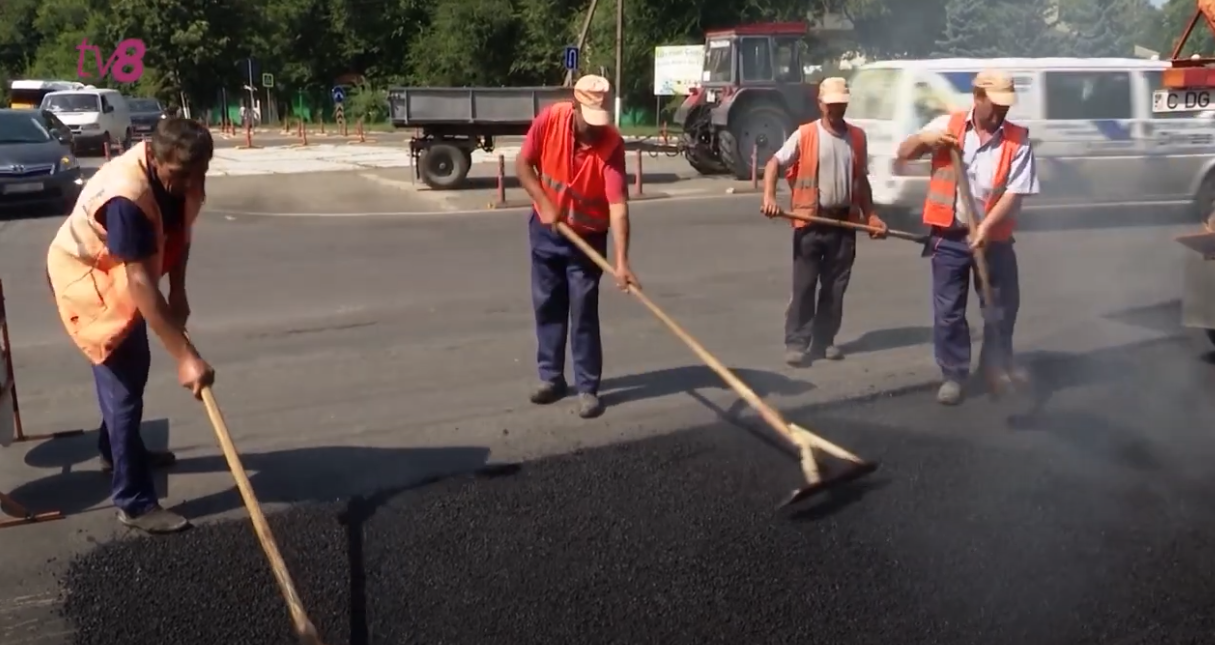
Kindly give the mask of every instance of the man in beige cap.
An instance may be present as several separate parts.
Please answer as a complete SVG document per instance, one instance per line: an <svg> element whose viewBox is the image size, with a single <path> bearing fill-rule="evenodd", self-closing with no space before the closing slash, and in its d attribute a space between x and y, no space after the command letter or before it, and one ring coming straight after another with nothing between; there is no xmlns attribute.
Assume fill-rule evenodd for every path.
<svg viewBox="0 0 1215 645"><path fill-rule="evenodd" d="M858 222L885 230L885 224L874 213L868 175L867 142L864 132L843 120L851 94L844 78L832 77L821 81L818 100L822 118L802 126L790 136L765 167L762 213L771 219L782 211L776 200L777 185L782 169L786 168L793 193L792 207L800 214ZM818 358L838 361L844 355L834 342L842 322L842 301L849 282L856 251L856 235L854 230L828 225L793 221L792 254L792 292L785 323L785 362L797 367Z"/></svg>
<svg viewBox="0 0 1215 645"><path fill-rule="evenodd" d="M537 359L540 383L529 398L534 404L551 404L563 398L568 390L564 372L567 335L572 345L575 388L578 393L578 414L585 419L597 416L604 410L598 397L602 368L602 351L598 310L601 270L554 227L562 220L598 252L607 257L608 235L612 233L616 281L621 290L638 283L629 266L629 228L624 143L604 106L611 88L605 78L590 74L579 79L574 88L574 101L557 102L541 111L533 121L515 165L520 183L534 202L529 224L531 255L531 286L538 346Z"/></svg>
<svg viewBox="0 0 1215 645"><path fill-rule="evenodd" d="M925 253L931 257L933 279L934 353L944 378L936 399L945 406L961 403L971 367L971 343L966 311L975 248L984 245L994 303L979 302L986 315L979 365L996 386L1026 383L1029 375L1013 363L1013 331L1020 304L1019 280L1013 233L1023 197L1040 192L1028 129L1010 122L1005 117L1016 100L1015 84L1006 73L996 70L980 71L973 80L973 108L940 116L899 146L898 161L909 161L932 153L931 173L922 221L932 229ZM976 235L971 236L960 204L962 199L970 199L978 222ZM956 187L959 172L967 172L972 195L960 194ZM955 168L948 150L959 147L965 169Z"/></svg>

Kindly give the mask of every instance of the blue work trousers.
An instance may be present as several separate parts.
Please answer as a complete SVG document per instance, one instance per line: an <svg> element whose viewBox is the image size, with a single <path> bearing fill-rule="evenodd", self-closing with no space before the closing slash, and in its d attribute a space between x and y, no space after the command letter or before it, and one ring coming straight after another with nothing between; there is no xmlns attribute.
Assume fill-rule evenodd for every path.
<svg viewBox="0 0 1215 645"><path fill-rule="evenodd" d="M984 315L983 343L980 355L980 366L1001 369L1010 369L1013 352L1013 335L1020 302L1017 260L1012 241L987 243L985 252L994 303L983 302L974 260L965 231L934 229L928 244L933 276L934 344L935 357L945 379L963 382L969 377L971 361L971 343L966 311L972 276Z"/></svg>
<svg viewBox="0 0 1215 645"><path fill-rule="evenodd" d="M575 389L580 393L598 394L602 372L602 350L599 316L599 286L603 271L559 233L543 225L533 210L529 222L529 232L531 255L531 286L538 346L537 357L539 377L543 382L564 384L565 347L568 335L572 346ZM606 253L608 233L582 235L588 244L602 254Z"/></svg>
<svg viewBox="0 0 1215 645"><path fill-rule="evenodd" d="M100 429L99 450L102 456L110 460L113 465L112 482L112 500L115 506L133 516L141 514L158 504L147 450L140 434L143 411L143 396L149 374L151 358L146 321L140 321L103 364L92 366L103 421Z"/></svg>

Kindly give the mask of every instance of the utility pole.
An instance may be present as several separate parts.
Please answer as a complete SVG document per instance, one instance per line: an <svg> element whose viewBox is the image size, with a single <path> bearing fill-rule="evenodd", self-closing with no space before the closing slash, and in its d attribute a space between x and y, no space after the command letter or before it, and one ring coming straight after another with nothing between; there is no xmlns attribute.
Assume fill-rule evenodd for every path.
<svg viewBox="0 0 1215 645"><path fill-rule="evenodd" d="M616 28L615 61L614 105L615 125L619 128L621 119L621 90L622 68L623 34L624 12L623 0L616 0Z"/></svg>
<svg viewBox="0 0 1215 645"><path fill-rule="evenodd" d="M598 0L591 0L587 15L582 26L577 43L580 60L583 60L582 56L585 52L585 43L597 6ZM567 70L565 77L564 86L568 87L572 86L574 70Z"/></svg>

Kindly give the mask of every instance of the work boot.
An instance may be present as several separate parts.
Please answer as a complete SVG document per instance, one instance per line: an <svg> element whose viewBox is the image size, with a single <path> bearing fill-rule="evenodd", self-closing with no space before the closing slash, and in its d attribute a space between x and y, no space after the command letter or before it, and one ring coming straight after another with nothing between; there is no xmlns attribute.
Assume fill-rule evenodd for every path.
<svg viewBox="0 0 1215 645"><path fill-rule="evenodd" d="M828 345L823 351L823 359L834 361L842 360L844 357L843 351L838 347L834 345Z"/></svg>
<svg viewBox="0 0 1215 645"><path fill-rule="evenodd" d="M543 382L532 392L529 398L533 404L541 405L545 405L554 403L565 397L567 390L567 386L564 382L559 381L555 382Z"/></svg>
<svg viewBox="0 0 1215 645"><path fill-rule="evenodd" d="M598 396L590 393L581 393L578 397L578 407L577 411L579 416L584 419L588 419L595 418L603 414L604 408Z"/></svg>
<svg viewBox="0 0 1215 645"><path fill-rule="evenodd" d="M946 380L940 387L937 394L937 402L943 405L957 405L963 400L963 391L962 386L958 381L952 380Z"/></svg>
<svg viewBox="0 0 1215 645"><path fill-rule="evenodd" d="M786 348L784 355L784 360L787 365L796 367L806 364L807 354L804 349L794 348Z"/></svg>
<svg viewBox="0 0 1215 645"><path fill-rule="evenodd" d="M1022 388L1029 386L1031 382L1031 377L1028 370L1023 367L1015 366L1008 370L1008 376L1011 382L1015 387Z"/></svg>
<svg viewBox="0 0 1215 645"><path fill-rule="evenodd" d="M190 526L189 520L179 515L164 509L158 505L136 516L132 516L121 510L117 511L119 522L126 526L140 530L150 534L164 534L180 532Z"/></svg>
<svg viewBox="0 0 1215 645"><path fill-rule="evenodd" d="M176 463L176 457L174 453L170 451L148 451L147 457L150 465L153 469L169 468ZM103 456L101 458L101 472L110 474L113 470L113 464L111 460Z"/></svg>

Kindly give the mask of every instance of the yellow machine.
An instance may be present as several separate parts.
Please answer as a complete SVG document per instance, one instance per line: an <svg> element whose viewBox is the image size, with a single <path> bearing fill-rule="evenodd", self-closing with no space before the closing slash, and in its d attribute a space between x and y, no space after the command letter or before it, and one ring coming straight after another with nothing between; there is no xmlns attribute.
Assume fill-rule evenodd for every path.
<svg viewBox="0 0 1215 645"><path fill-rule="evenodd" d="M1203 21L1215 34L1215 0L1196 0L1196 11L1172 53L1171 68L1164 71L1162 81L1163 88L1153 94L1153 113L1195 112L1207 111L1215 105L1215 58L1207 58L1196 54L1188 59L1180 56L1196 25ZM1215 211L1215 203L1198 203L1198 213L1206 225L1205 230L1181 236L1177 240L1195 252L1187 254L1183 277L1182 322L1184 326L1205 330L1208 337L1215 344L1215 233L1212 229Z"/></svg>
<svg viewBox="0 0 1215 645"><path fill-rule="evenodd" d="M40 106L43 99L49 92L75 90L85 88L84 83L65 81L21 80L15 80L10 83L9 93L10 97L10 107L15 109L30 108L36 108Z"/></svg>

